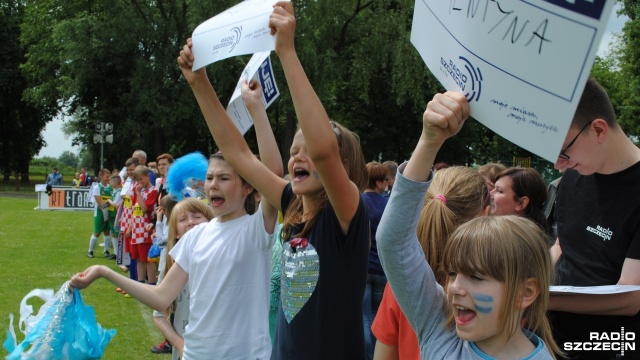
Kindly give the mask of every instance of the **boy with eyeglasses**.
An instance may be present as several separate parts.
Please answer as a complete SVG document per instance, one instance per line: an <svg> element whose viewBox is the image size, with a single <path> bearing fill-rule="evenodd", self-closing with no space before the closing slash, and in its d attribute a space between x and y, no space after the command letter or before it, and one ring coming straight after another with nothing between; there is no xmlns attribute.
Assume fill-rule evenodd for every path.
<svg viewBox="0 0 640 360"><path fill-rule="evenodd" d="M590 78L587 83L562 149L554 166L560 170L566 170L558 187L555 214L557 224L558 238L551 250L557 273L556 284L561 285L584 286L611 285L640 285L640 151L618 125L613 107L605 91L594 79ZM556 342L572 359L589 358L615 359L624 354L624 358L639 358L638 352L626 350L622 355L621 348L616 351L573 351L573 344L591 341L591 333L603 334L620 333L623 326L625 332L640 335L640 291L606 295L591 295L575 294L550 297L549 311Z"/></svg>

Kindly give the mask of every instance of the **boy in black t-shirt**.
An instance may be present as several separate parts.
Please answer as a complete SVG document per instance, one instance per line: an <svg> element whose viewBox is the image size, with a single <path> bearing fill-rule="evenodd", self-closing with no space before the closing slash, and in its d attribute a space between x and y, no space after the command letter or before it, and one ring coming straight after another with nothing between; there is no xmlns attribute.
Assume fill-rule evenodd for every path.
<svg viewBox="0 0 640 360"><path fill-rule="evenodd" d="M555 219L557 223L558 237L551 251L557 272L556 284L580 286L615 285L640 285L640 149L634 145L619 126L611 103L604 89L591 77L587 83L563 147L555 164L556 169L566 170L558 188ZM635 346L636 336L640 335L640 290L626 293L599 295L574 294L550 297L549 310L556 343L573 359L597 358L601 359L640 358L639 351L631 351L626 339ZM610 350L596 350L595 342L601 343L598 347ZM622 334L622 340L613 341Z"/></svg>

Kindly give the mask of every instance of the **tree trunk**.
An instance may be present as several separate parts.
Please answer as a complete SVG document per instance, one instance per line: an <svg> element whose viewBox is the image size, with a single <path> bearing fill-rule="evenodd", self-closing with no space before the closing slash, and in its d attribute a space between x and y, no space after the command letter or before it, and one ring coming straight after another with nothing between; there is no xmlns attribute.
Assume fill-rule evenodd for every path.
<svg viewBox="0 0 640 360"><path fill-rule="evenodd" d="M19 182L22 184L30 184L29 169L29 161L27 161L21 163L18 170L19 175Z"/></svg>

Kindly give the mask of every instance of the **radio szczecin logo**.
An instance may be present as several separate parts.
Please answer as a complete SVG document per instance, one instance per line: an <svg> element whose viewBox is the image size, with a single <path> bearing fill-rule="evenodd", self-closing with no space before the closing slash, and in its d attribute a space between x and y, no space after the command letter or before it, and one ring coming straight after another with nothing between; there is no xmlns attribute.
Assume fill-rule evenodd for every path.
<svg viewBox="0 0 640 360"><path fill-rule="evenodd" d="M479 67L474 67L468 59L460 55L458 59L462 61L462 64L456 63L452 60L447 61L441 57L440 65L442 71L453 79L460 88L462 92L464 92L467 99L470 102L474 100L479 101L481 95L482 85L482 74Z"/></svg>
<svg viewBox="0 0 640 360"><path fill-rule="evenodd" d="M213 46L212 50L214 53L226 47L230 47L229 53L233 51L236 46L240 41L242 32L242 27L234 27L230 29L231 35L226 37L222 38L219 44Z"/></svg>
<svg viewBox="0 0 640 360"><path fill-rule="evenodd" d="M620 355L623 356L626 350L631 351L635 351L635 344L636 336L635 332L625 332L624 327L622 327L620 332L589 332L589 341L577 342L565 342L563 345L563 350L568 351L620 351Z"/></svg>

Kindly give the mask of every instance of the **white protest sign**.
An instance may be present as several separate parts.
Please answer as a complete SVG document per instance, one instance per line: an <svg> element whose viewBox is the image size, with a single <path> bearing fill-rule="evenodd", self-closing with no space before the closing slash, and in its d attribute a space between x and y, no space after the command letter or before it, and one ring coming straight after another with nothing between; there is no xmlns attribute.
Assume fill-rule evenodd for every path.
<svg viewBox="0 0 640 360"><path fill-rule="evenodd" d="M278 1L270 0L246 0L200 24L194 31L192 35L192 50L194 57L193 71L214 62L235 56L274 50L274 37L270 35L269 18L273 11L273 5Z"/></svg>
<svg viewBox="0 0 640 360"><path fill-rule="evenodd" d="M266 109L272 104L279 95L279 91L276 84L270 59L270 51L255 53L244 69L227 108L227 112L234 123L243 135L253 126L253 121L243 100L241 94L241 87L244 80L250 81L252 79L259 81L263 92L263 100Z"/></svg>
<svg viewBox="0 0 640 360"><path fill-rule="evenodd" d="M411 40L430 70L447 90L462 91L470 102L471 115L495 132L516 144L552 162L556 161L591 69L601 37L615 1L589 0L416 0L414 14Z"/></svg>

